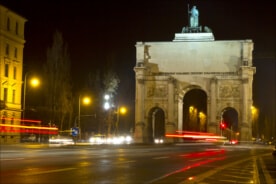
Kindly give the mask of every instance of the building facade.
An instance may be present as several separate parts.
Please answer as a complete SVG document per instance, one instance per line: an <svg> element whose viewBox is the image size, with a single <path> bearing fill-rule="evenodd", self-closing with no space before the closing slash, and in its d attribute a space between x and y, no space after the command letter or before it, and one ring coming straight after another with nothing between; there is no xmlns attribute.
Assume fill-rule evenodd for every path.
<svg viewBox="0 0 276 184"><path fill-rule="evenodd" d="M228 124L228 128L223 132L228 139L234 137L240 141L251 141L252 137L252 126L251 107L253 103L252 94L253 76L256 71L252 64L252 60L253 44L252 40L226 40L216 41L210 28L198 25L191 27L184 27L181 33L176 33L173 41L167 42L136 42L136 65L134 68L136 80L135 115L135 125L134 138L137 143L153 142L157 138L162 137L167 142L171 142L176 139L166 138L166 134L173 134L178 131L193 130L213 133L218 135L222 134L220 124L226 112L231 111L235 113L236 119L232 122ZM205 124L203 129L198 128L192 129L187 128L187 116L184 112L185 104L185 99L190 91L197 89L205 94L206 114Z"/></svg>
<svg viewBox="0 0 276 184"><path fill-rule="evenodd" d="M1 119L0 124L0 143L16 143L20 142L20 131L19 127L20 123L22 109L21 105L22 83L23 61L23 51L25 42L24 35L24 29L25 23L27 19L10 10L4 6L0 5L0 94L1 106L0 115Z"/></svg>

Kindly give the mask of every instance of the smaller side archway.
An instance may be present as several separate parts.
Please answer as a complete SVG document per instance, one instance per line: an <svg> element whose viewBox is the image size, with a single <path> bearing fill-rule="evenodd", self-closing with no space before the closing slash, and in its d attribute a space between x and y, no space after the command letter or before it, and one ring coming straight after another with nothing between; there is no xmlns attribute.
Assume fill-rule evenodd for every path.
<svg viewBox="0 0 276 184"><path fill-rule="evenodd" d="M226 137L227 139L231 140L236 139L234 140L239 140L240 131L239 128L239 118L238 113L235 109L231 107L227 107L222 110L221 116L221 120L225 125L225 129L221 130L222 135Z"/></svg>
<svg viewBox="0 0 276 184"><path fill-rule="evenodd" d="M163 110L159 107L154 107L149 111L148 118L148 132L148 141L153 143L156 139L164 139L165 135L165 114Z"/></svg>

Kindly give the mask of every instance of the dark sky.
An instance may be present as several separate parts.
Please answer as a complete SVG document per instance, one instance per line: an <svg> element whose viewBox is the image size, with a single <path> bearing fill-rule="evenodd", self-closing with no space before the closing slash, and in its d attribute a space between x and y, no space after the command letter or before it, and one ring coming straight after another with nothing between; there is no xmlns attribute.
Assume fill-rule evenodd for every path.
<svg viewBox="0 0 276 184"><path fill-rule="evenodd" d="M26 68L40 68L46 60L46 51L52 44L53 33L58 30L63 34L65 42L67 42L72 65L72 78L76 82L75 87L81 87L86 79L88 73L104 67L107 62L115 63L114 69L119 75L121 82L118 96L123 101L134 101L135 74L133 70L136 54L135 45L136 41L173 41L175 33L181 32L182 27L188 25L187 5L196 5L200 13L200 24L212 29L216 40L235 40L252 39L254 43L254 64L257 68L254 83L254 105L272 109L275 114L275 66L276 44L276 13L274 2L270 0L197 0L124 0L45 0L0 0L0 4L4 5L28 19L25 28L25 36L26 42L24 52L24 62Z"/></svg>

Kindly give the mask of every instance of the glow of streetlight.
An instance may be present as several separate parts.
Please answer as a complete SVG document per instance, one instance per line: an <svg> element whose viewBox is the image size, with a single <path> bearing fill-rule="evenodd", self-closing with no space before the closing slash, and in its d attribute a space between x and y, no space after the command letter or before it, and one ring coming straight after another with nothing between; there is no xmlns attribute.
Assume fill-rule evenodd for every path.
<svg viewBox="0 0 276 184"><path fill-rule="evenodd" d="M40 82L41 81L37 78L32 78L30 81L30 83L32 87L36 87L39 86Z"/></svg>
<svg viewBox="0 0 276 184"><path fill-rule="evenodd" d="M194 109L194 107L192 106L189 107L189 112L192 113Z"/></svg>
<svg viewBox="0 0 276 184"><path fill-rule="evenodd" d="M106 110L110 109L110 105L109 102L105 102L104 105L104 109Z"/></svg>
<svg viewBox="0 0 276 184"><path fill-rule="evenodd" d="M127 108L122 106L123 107L118 106L117 109L117 113L116 111L117 117L117 118L115 126L115 133L118 134L118 131L120 130L118 130L120 118L120 114L124 115L125 114L127 113Z"/></svg>
<svg viewBox="0 0 276 184"><path fill-rule="evenodd" d="M252 115L256 115L258 113L258 109L256 107L252 106L251 107L251 111Z"/></svg>
<svg viewBox="0 0 276 184"><path fill-rule="evenodd" d="M107 100L111 99L110 98L110 95L106 94L105 96L104 94L104 99Z"/></svg>
<svg viewBox="0 0 276 184"><path fill-rule="evenodd" d="M88 97L84 97L82 100L83 104L87 105L91 103L91 99Z"/></svg>
<svg viewBox="0 0 276 184"><path fill-rule="evenodd" d="M119 112L121 114L126 114L127 110L127 108L125 107L120 107Z"/></svg>
<svg viewBox="0 0 276 184"><path fill-rule="evenodd" d="M105 99L103 106L103 107L105 110L109 110L111 107L111 101L110 103L111 99L110 101L111 97L111 96L107 94L104 95L104 101Z"/></svg>

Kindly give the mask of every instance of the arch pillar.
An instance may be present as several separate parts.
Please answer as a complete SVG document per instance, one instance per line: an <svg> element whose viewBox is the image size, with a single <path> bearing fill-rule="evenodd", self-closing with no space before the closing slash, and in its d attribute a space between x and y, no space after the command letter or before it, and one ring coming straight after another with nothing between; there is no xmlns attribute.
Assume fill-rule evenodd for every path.
<svg viewBox="0 0 276 184"><path fill-rule="evenodd" d="M174 116L175 118L174 114L175 113L174 102L174 95L175 97L174 91L174 87L175 79L171 77L168 80L168 107L167 114L168 118L166 119L168 119L166 125L166 132L169 133L174 133L175 131L175 121Z"/></svg>
<svg viewBox="0 0 276 184"><path fill-rule="evenodd" d="M134 138L135 142L139 143L143 143L146 135L144 118L145 104L145 90L144 77L146 70L146 68L142 65L138 67L135 67L135 69L134 69L136 73L136 95L135 114L136 114L135 119L135 127Z"/></svg>
<svg viewBox="0 0 276 184"><path fill-rule="evenodd" d="M242 108L242 114L241 119L242 121L240 127L241 135L240 139L242 143L243 142L251 141L252 134L251 129L251 128L249 120L249 111L250 107L248 101L248 87L249 89L248 82L249 81L246 77L245 79L242 79L242 89L243 93Z"/></svg>
<svg viewBox="0 0 276 184"><path fill-rule="evenodd" d="M181 131L183 130L183 98L179 98L178 101L178 130Z"/></svg>
<svg viewBox="0 0 276 184"><path fill-rule="evenodd" d="M217 133L217 129L218 125L216 113L217 112L216 97L216 86L217 81L214 77L210 82L210 93L209 95L210 101L208 105L210 107L208 108L207 109L209 117L208 130L208 132L213 133ZM209 109L209 112L208 110Z"/></svg>

